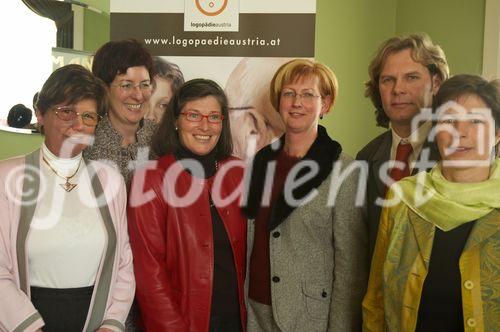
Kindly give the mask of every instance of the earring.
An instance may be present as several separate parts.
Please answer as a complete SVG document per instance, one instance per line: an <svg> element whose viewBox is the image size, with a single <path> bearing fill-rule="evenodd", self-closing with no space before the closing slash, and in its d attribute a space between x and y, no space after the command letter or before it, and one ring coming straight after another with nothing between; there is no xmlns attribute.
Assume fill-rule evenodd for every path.
<svg viewBox="0 0 500 332"><path fill-rule="evenodd" d="M178 127L176 125L175 128L176 132L178 129Z"/></svg>
<svg viewBox="0 0 500 332"><path fill-rule="evenodd" d="M320 114L319 118L322 119L323 119L324 115L322 114Z"/></svg>

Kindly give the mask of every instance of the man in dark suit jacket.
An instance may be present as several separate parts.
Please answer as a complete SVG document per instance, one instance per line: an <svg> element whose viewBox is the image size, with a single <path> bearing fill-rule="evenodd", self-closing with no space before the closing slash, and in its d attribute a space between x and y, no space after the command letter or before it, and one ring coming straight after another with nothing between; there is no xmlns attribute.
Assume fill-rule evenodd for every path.
<svg viewBox="0 0 500 332"><path fill-rule="evenodd" d="M368 225L370 244L370 258L372 255L378 230L381 208L381 202L384 198L388 186L393 182L388 175L392 163L399 154L399 147L410 144L406 149L409 155L406 159L409 163L409 175L430 168L437 159L437 152L430 148L432 144L427 138L432 126L429 116L425 118L423 110L429 110L432 105L432 100L441 83L448 78L449 72L448 66L444 53L440 47L432 42L427 35L410 35L406 37L395 37L385 41L380 47L377 53L370 63L369 72L370 79L366 83L365 96L370 97L376 109L377 125L390 129L368 143L357 155L357 159L367 161L369 169L367 184L365 218Z"/></svg>

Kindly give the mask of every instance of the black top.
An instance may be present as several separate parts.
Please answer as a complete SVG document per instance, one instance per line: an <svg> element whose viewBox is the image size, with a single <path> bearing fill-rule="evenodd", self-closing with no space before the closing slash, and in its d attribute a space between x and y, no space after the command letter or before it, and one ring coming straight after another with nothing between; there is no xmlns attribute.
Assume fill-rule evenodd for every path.
<svg viewBox="0 0 500 332"><path fill-rule="evenodd" d="M237 277L234 261L233 253L229 239L226 230L214 204L210 199L211 209L214 250L214 268L213 283L212 304L211 315L224 317L231 316L239 318L240 314L240 310L238 290Z"/></svg>
<svg viewBox="0 0 500 332"><path fill-rule="evenodd" d="M232 249L228 235L223 222L211 198L209 198L212 225L214 252L214 265L212 295L211 314L211 322L215 322L219 321L221 317L230 317L239 321L240 313L240 308L238 291L237 276ZM217 164L214 151L206 155L202 156L197 155L182 146L174 155L181 164L189 165L182 161L189 159L193 159L201 163L205 179L214 176L217 170ZM194 168L188 171L194 176L199 178L203 175L198 172Z"/></svg>
<svg viewBox="0 0 500 332"><path fill-rule="evenodd" d="M459 267L459 260L465 245L475 221L471 221L446 232L436 228L428 273L424 283L419 309L417 323L416 332L433 331L442 332L464 331L461 286L462 282Z"/></svg>
<svg viewBox="0 0 500 332"><path fill-rule="evenodd" d="M213 151L206 155L201 156L196 154L181 145L180 147L174 154L175 158L183 165L190 174L198 178L204 178L206 179L212 177L216 172L216 164L217 164L214 151ZM195 160L201 164L201 169L199 168L193 167L193 165L185 161Z"/></svg>

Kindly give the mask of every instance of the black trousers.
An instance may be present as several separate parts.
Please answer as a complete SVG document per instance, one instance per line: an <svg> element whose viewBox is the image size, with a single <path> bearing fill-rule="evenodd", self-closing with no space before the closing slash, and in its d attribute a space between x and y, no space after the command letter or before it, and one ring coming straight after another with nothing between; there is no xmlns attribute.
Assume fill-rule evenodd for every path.
<svg viewBox="0 0 500 332"><path fill-rule="evenodd" d="M39 312L45 323L42 331L49 332L81 332L84 327L90 304L93 290L93 287L74 288L62 289L31 287L31 300L35 307Z"/></svg>

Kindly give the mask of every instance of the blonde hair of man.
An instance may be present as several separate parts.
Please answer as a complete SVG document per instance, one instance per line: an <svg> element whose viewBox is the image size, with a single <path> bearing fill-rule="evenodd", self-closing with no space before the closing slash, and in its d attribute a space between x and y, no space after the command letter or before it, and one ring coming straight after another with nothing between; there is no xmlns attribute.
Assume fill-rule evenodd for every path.
<svg viewBox="0 0 500 332"><path fill-rule="evenodd" d="M412 34L407 36L391 38L382 43L370 64L368 69L369 79L365 84L365 97L369 97L376 109L376 117L377 125L381 127L388 128L390 120L384 111L379 88L379 82L380 74L385 64L387 58L391 55L407 49L411 49L411 54L414 61L420 63L428 69L431 77L437 76L443 83L449 76L449 67L444 53L442 49L439 45L433 43L429 36L425 34Z"/></svg>

